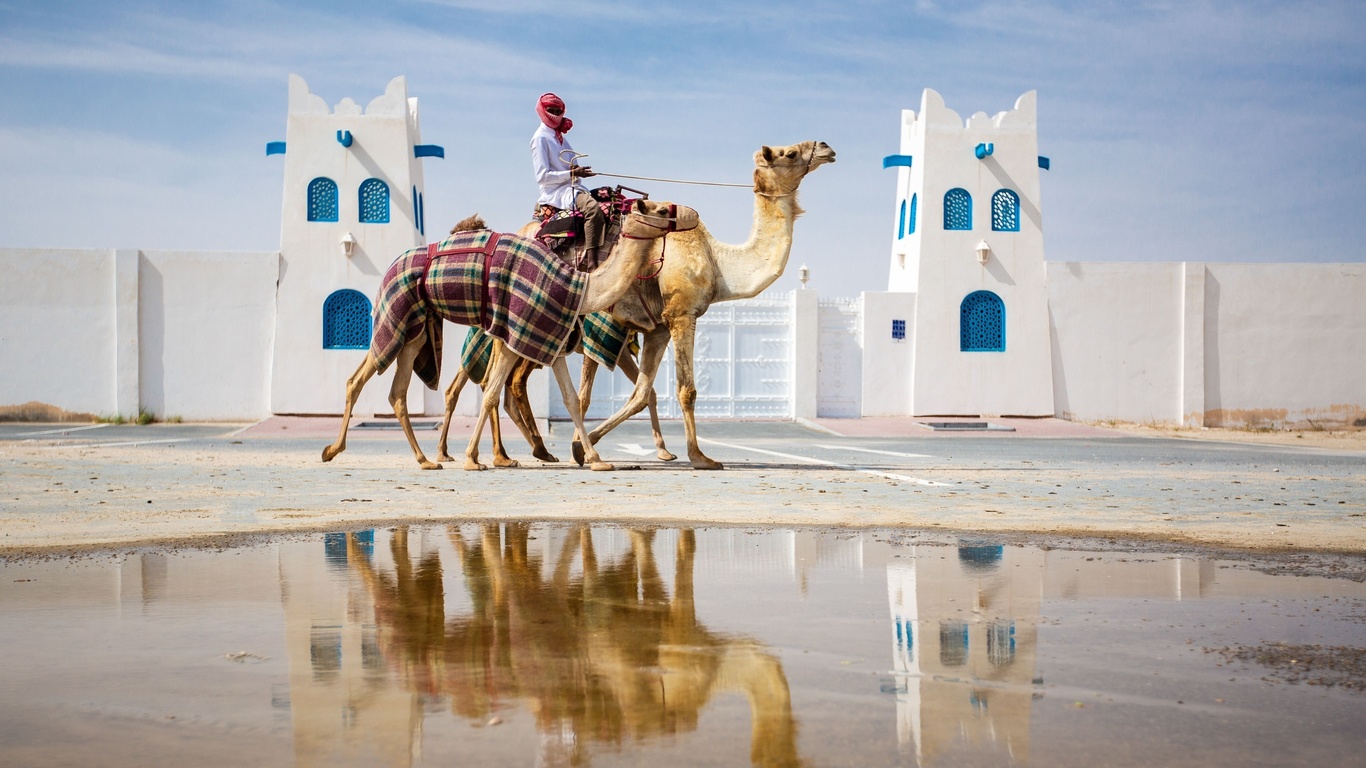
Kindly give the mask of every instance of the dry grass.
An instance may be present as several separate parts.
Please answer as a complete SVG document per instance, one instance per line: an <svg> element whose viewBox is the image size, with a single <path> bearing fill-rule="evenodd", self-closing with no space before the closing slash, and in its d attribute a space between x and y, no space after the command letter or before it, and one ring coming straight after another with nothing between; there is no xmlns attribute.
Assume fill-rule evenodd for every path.
<svg viewBox="0 0 1366 768"><path fill-rule="evenodd" d="M37 401L32 401L21 405L11 406L0 406L0 422L68 423L75 422L94 422L99 419L93 414L71 412Z"/></svg>

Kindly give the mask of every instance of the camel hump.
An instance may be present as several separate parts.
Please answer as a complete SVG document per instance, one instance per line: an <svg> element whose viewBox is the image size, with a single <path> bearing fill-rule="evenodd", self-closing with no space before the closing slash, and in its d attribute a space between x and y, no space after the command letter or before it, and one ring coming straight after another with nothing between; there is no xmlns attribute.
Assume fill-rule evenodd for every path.
<svg viewBox="0 0 1366 768"><path fill-rule="evenodd" d="M477 212L456 223L450 231L451 235L463 232L482 230L488 229L486 222Z"/></svg>

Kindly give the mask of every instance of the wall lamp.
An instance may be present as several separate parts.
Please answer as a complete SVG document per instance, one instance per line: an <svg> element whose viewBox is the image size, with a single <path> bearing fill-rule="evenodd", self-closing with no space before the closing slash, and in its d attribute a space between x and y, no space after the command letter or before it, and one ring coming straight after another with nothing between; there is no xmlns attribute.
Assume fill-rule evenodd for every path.
<svg viewBox="0 0 1366 768"><path fill-rule="evenodd" d="M349 259L353 255L356 243L356 240L350 232L346 232L342 237L340 241L343 255Z"/></svg>
<svg viewBox="0 0 1366 768"><path fill-rule="evenodd" d="M810 269L804 264L798 269L798 276L803 289L805 289L810 278Z"/></svg>
<svg viewBox="0 0 1366 768"><path fill-rule="evenodd" d="M975 250L979 264L985 265L991 253L990 247L984 239L976 246Z"/></svg>

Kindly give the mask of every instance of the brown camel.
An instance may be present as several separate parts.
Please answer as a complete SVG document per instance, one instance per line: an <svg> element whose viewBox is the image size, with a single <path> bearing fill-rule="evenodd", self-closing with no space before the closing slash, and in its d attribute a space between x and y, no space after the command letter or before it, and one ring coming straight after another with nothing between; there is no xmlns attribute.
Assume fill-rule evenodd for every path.
<svg viewBox="0 0 1366 768"><path fill-rule="evenodd" d="M796 192L803 178L815 168L835 161L835 152L826 143L809 141L785 147L762 147L754 156L754 220L749 240L739 245L719 243L701 223L695 230L668 238L667 257L660 267L655 292L628 291L610 310L616 320L643 333L639 368L643 375L635 379L635 388L629 401L588 435L593 444L625 420L637 413L654 398L653 383L670 339L674 347L678 398L683 414L689 460L695 469L722 469L722 464L705 456L698 446L694 410L696 395L693 362L696 321L714 303L755 297L780 277L789 259L795 220L804 212L797 203ZM580 385L580 404L586 411L597 364L585 357ZM576 462L580 457L580 445L574 444ZM652 250L663 253L658 243ZM661 254L652 253L652 263Z"/></svg>
<svg viewBox="0 0 1366 768"><path fill-rule="evenodd" d="M435 389L435 376L439 376L439 356L432 374L429 338L435 339L443 320L464 321L447 307L448 303L477 308L482 317L490 307L509 313L530 306L524 298L499 291L499 284L489 283L488 266L479 272L485 276L483 290L462 282L450 302L434 302L430 295L439 266L449 268L439 254L426 263L419 259L421 248L403 256L385 276L376 303L381 321L390 320L385 335L378 326L365 359L346 383L346 402L338 440L322 450L322 460L329 461L344 450L351 411L365 383L391 362L397 366L388 398L422 469L441 469L441 464L427 460L416 440L407 411L406 394L418 356L427 355L424 378ZM610 308L634 283L650 252L650 243L667 232L697 226L697 211L663 202L639 201L623 223L623 239L599 268L576 283L578 292L566 290L559 303L577 301L577 307L558 307L577 316ZM503 386L518 357L501 338L495 342L480 415L466 451L465 470L481 470L487 467L478 461L478 446L484 423L492 416L497 431L497 405ZM509 235L489 238L490 248L497 247L507 273L515 275L529 261L540 267L559 261L536 241ZM553 367L564 401L579 434L586 434L579 405L563 357L554 356ZM538 325L517 338L521 346L545 350ZM593 469L612 469L592 450L587 457ZM395 295L393 318L385 314L386 302ZM409 266L407 273L397 269L402 262ZM492 263L493 256L485 255L483 264Z"/></svg>

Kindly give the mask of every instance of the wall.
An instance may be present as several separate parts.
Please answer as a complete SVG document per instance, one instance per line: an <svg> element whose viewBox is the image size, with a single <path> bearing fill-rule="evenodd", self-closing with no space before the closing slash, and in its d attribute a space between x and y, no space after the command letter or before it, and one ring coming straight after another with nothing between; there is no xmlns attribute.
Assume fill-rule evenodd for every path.
<svg viewBox="0 0 1366 768"><path fill-rule="evenodd" d="M253 420L269 415L269 377L278 254L269 253L162 252L126 250L70 250L0 249L0 268L7 277L0 285L0 353L8 362L0 384L0 406L37 401L70 411L105 417L136 417L140 411L190 420Z"/></svg>
<svg viewBox="0 0 1366 768"><path fill-rule="evenodd" d="M1055 413L1064 418L1090 421L1108 419L1138 422L1177 423L1181 417L1182 264L1158 264L1049 262L1047 274Z"/></svg>

